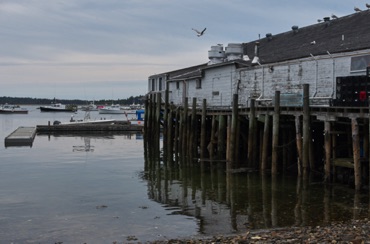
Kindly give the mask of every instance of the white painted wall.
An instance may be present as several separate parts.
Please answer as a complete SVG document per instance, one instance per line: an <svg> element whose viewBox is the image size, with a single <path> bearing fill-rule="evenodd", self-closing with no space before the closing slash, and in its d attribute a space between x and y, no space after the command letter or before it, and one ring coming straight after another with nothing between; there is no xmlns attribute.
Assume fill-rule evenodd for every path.
<svg viewBox="0 0 370 244"><path fill-rule="evenodd" d="M236 69L234 65L227 64L218 67L203 69L202 88L196 88L196 80L181 81L178 90L176 87L176 82L169 82L170 97L170 101L178 105L182 104L184 94L189 100L191 104L193 96L197 98L197 104L201 105L203 99L207 99L207 106L215 106L230 107L232 102L232 97L234 93L239 93L239 104L242 106L249 106L250 99L253 98L257 100L259 104L270 103L274 97L275 91L279 90L281 94L301 94L303 89L303 84L309 84L310 102L313 105L329 105L329 98L335 98L336 82L336 78L340 77L360 75L365 75L367 71L353 72L350 71L351 57L365 55L370 55L370 50L361 51L341 54L317 56L317 57L308 56L307 58L285 62L260 65L246 68Z"/></svg>
<svg viewBox="0 0 370 244"><path fill-rule="evenodd" d="M269 64L240 69L236 72L240 72L239 99L239 104L248 105L248 101L252 98L259 100L263 105L263 101L272 100L276 90L280 91L281 94L286 93L302 93L303 88L303 84L309 84L310 102L313 105L329 105L329 99L324 98L334 98L336 89L336 77L352 76L357 75L365 75L366 71L353 73L350 72L351 57L359 53L353 53L345 55L328 55L316 57L312 57L288 62ZM233 86L237 87L237 81L234 80ZM361 55L366 54L362 51ZM274 70L270 69L271 66Z"/></svg>

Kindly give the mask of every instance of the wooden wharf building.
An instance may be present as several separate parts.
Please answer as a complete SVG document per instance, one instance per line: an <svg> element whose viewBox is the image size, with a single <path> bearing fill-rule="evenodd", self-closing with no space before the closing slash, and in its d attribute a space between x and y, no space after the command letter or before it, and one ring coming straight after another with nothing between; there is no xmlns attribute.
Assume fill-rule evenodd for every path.
<svg viewBox="0 0 370 244"><path fill-rule="evenodd" d="M291 171L306 179L310 173L320 174L325 182L334 182L339 174L351 178L356 190L369 185L369 134L370 60L370 11L366 10L336 19L325 17L321 22L301 28L294 26L289 31L278 34L267 33L264 38L246 43L232 43L225 47L221 45L212 46L208 54L209 62L186 68L149 76L144 129L145 144L154 155L160 151L160 128L163 127L163 156L166 163L178 162L189 165L198 164L202 166L209 162L224 162L228 171L246 169L275 174Z"/></svg>

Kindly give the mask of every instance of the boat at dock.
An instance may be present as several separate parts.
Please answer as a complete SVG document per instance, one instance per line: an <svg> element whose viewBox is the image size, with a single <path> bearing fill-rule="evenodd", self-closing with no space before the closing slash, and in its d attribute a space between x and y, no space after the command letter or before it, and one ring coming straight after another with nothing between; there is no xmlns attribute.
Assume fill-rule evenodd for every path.
<svg viewBox="0 0 370 244"><path fill-rule="evenodd" d="M143 115L144 117L145 110L141 110L143 109L139 110L136 110L136 118L134 119L129 120L131 125L145 126L144 125L144 120Z"/></svg>
<svg viewBox="0 0 370 244"><path fill-rule="evenodd" d="M21 107L16 105L5 104L1 106L0 107L0 114L26 114L28 113L28 109L22 108Z"/></svg>
<svg viewBox="0 0 370 244"><path fill-rule="evenodd" d="M75 119L73 114L68 122L66 122L54 121L53 125L79 125L98 124L113 124L119 122L119 120L113 119L107 119L103 118L99 119L91 119L89 110L85 111L84 119Z"/></svg>
<svg viewBox="0 0 370 244"><path fill-rule="evenodd" d="M120 132L127 131L125 132L134 131L142 131L143 126L131 124L131 123L127 121L105 121L101 121L101 123L96 122L96 123L92 122L88 123L66 123L42 125L36 125L37 133L47 133L54 132L52 133L65 132L72 132L76 133L87 132L93 133L94 132L113 132L122 131Z"/></svg>
<svg viewBox="0 0 370 244"><path fill-rule="evenodd" d="M90 111L86 111L83 119L75 119L73 114L69 121L64 122L58 121L54 121L52 124L49 120L48 125L37 125L37 132L79 132L86 131L84 132L118 131L141 131L143 127L137 124L131 124L129 120L109 119L90 119Z"/></svg>

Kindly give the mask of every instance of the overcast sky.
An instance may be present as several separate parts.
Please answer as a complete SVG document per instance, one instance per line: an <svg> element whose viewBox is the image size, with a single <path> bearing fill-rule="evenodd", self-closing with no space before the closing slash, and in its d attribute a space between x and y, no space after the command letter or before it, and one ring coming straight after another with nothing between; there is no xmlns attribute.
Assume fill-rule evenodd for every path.
<svg viewBox="0 0 370 244"><path fill-rule="evenodd" d="M365 11L365 0L237 0L60 0L0 0L0 96L94 100L127 98L131 96L144 95L147 91L147 80L150 75L161 73L204 63L208 61L208 52L211 46L218 44L238 43L254 41L268 33L276 34L290 30L293 25L301 27L317 23L318 19L334 14L339 17L354 13L354 5ZM208 28L203 36L197 37L192 28L200 29Z"/></svg>

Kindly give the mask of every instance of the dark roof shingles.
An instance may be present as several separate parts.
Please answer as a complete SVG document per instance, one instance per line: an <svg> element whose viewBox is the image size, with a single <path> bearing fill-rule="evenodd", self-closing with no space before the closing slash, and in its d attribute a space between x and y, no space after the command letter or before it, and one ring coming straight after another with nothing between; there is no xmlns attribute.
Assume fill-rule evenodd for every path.
<svg viewBox="0 0 370 244"><path fill-rule="evenodd" d="M370 48L370 11L366 10L358 13L353 14L337 19L333 19L328 22L323 22L298 29L297 33L290 31L273 36L271 41L265 38L244 44L247 54L250 58L254 57L255 42L259 41L259 58L261 63L270 63L306 57L313 55L320 55L329 53L337 53L365 49ZM316 44L311 44L314 40Z"/></svg>

